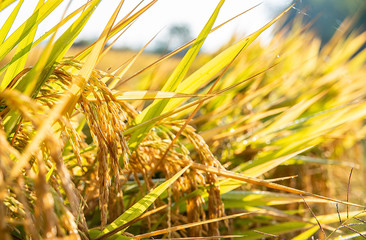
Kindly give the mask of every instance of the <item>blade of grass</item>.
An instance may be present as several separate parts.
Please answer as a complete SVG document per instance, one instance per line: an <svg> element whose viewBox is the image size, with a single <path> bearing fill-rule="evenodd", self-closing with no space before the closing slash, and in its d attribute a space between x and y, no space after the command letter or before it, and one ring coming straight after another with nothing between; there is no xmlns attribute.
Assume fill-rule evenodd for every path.
<svg viewBox="0 0 366 240"><path fill-rule="evenodd" d="M82 11L86 9L86 7L92 2L90 1L89 1L79 8L60 21L53 27L44 34L33 43L31 44L30 49L32 49L39 44L66 23L71 19ZM25 54L29 52L25 51L20 51L19 53L14 55L11 60L11 61L4 65L0 70L0 74L1 74L16 61L20 58ZM25 46L28 47L30 46Z"/></svg>
<svg viewBox="0 0 366 240"><path fill-rule="evenodd" d="M1 11L11 4L17 0L2 0L0 3L0 11Z"/></svg>
<svg viewBox="0 0 366 240"><path fill-rule="evenodd" d="M137 125L131 126L127 129L124 132L125 135L130 134L140 128L152 123L152 124L167 117L171 116L175 114L183 111L200 103L202 101L200 100L196 100L194 101L189 103L170 111L160 115L147 121ZM264 70L255 74L254 75L243 80L231 86L224 89L218 91L213 94L215 95L222 94L226 91L228 91L237 86L238 86L243 83L253 79L260 75L265 73L267 71L273 67L272 65L271 67L267 68ZM209 96L204 99L206 101L213 97Z"/></svg>
<svg viewBox="0 0 366 240"><path fill-rule="evenodd" d="M134 22L133 22L127 26L120 33L103 51L100 56L100 60L101 59L111 50L114 45L127 30L131 27ZM123 66L127 63L123 63L120 67L116 68L118 69L111 74L114 75L115 75L117 71L118 70L122 69L122 65ZM126 61L129 62L129 60Z"/></svg>
<svg viewBox="0 0 366 240"><path fill-rule="evenodd" d="M174 176L157 187L144 197L136 203L120 216L105 228L97 237L99 240L101 236L112 232L112 236L117 233L113 230L134 219L138 217L145 212L148 207L170 186L190 167L189 163L187 166L174 175ZM127 229L123 229L118 232L120 234L122 233Z"/></svg>
<svg viewBox="0 0 366 240"><path fill-rule="evenodd" d="M292 221L294 222L288 222L277 224L276 224L270 226L260 227L255 229L257 232L250 230L242 232L240 233L246 236L242 239L248 240L251 240L262 239L266 236L261 233L268 233L277 235L295 231L298 230L306 229L313 226L312 224L304 222L298 222ZM277 239L279 238L274 238Z"/></svg>
<svg viewBox="0 0 366 240"><path fill-rule="evenodd" d="M155 38L159 33L159 31L151 40L142 47L139 51L131 60L125 68L118 74L118 78L116 78L112 81L111 82L108 87L112 89L118 84L118 82L130 68L137 59L142 53L145 49Z"/></svg>
<svg viewBox="0 0 366 240"><path fill-rule="evenodd" d="M309 239L319 230L319 226L317 225L305 231L293 238L290 240L298 240Z"/></svg>
<svg viewBox="0 0 366 240"><path fill-rule="evenodd" d="M224 203L227 204L228 208L235 208L242 209L248 206L269 206L282 205L294 203L301 203L303 202L302 198L297 195L284 193L279 193L264 191L255 191L251 192L245 191L235 190L222 194L221 196ZM316 203L328 203L328 201L310 197L305 198L307 202Z"/></svg>
<svg viewBox="0 0 366 240"><path fill-rule="evenodd" d="M20 0L17 5L13 10L12 12L3 25L0 30L0 43L4 43L3 42L8 34L10 29L14 22L14 21L18 14L19 10L21 6L24 1L25 0Z"/></svg>
<svg viewBox="0 0 366 240"><path fill-rule="evenodd" d="M326 94L326 91L324 91L319 94L308 100L304 100L296 104L287 110L277 117L277 119L271 124L270 125L259 132L256 134L264 134L264 132L271 132L274 130L272 129L277 129L281 128L285 125L295 120L312 105L315 103Z"/></svg>
<svg viewBox="0 0 366 240"><path fill-rule="evenodd" d="M158 239L161 240L201 240L199 239L207 240L207 237L184 237L180 238L168 238ZM235 238L245 237L242 235L225 235L223 236L210 236L210 238L211 240L218 239Z"/></svg>
<svg viewBox="0 0 366 240"><path fill-rule="evenodd" d="M118 91L114 91L113 94L117 101L138 100L148 100L161 99L182 98L201 97L207 97L211 95L209 94L182 94L173 92L151 91L130 91L126 92ZM88 96L88 100L91 101L96 101L95 97L91 96Z"/></svg>
<svg viewBox="0 0 366 240"><path fill-rule="evenodd" d="M22 79L16 87L17 90L21 92L29 95L33 97L36 97L41 87L47 79L52 72L55 66L54 64L62 58L70 47L77 36L85 25L88 20L95 9L100 0L94 0L90 5L80 16L62 35L54 44L50 41L45 50L42 54L39 60L36 64L26 76ZM14 111L7 115L4 119L4 124L7 134L11 132L19 119L19 115Z"/></svg>
<svg viewBox="0 0 366 240"><path fill-rule="evenodd" d="M191 93L195 91L213 77L231 61L238 53L240 51L244 50L251 43L264 31L272 25L286 13L291 9L293 5L292 5L284 11L279 15L260 29L254 33L249 36L244 38L237 43L228 48L222 52L199 69L187 78L178 86L177 90L178 92ZM163 113L177 107L183 100L179 100L175 99L171 100L165 108Z"/></svg>
<svg viewBox="0 0 366 240"><path fill-rule="evenodd" d="M71 86L70 91L72 96L69 100L69 102L67 106L66 111L71 115L75 105L79 98L83 90L86 83L90 77L93 70L97 64L106 42L109 34L117 17L120 10L125 0L121 0L118 6L107 24L99 38L90 53L85 63L81 69L79 74L80 78L80 82Z"/></svg>
<svg viewBox="0 0 366 240"><path fill-rule="evenodd" d="M146 212L130 221L126 222L126 223L115 228L111 231L96 238L93 240L100 240L105 239L122 230L143 219L144 218L162 210L168 207L168 205L164 205ZM99 230L99 232L98 235L100 232Z"/></svg>
<svg viewBox="0 0 366 240"><path fill-rule="evenodd" d="M107 41L118 33L124 28L130 24L134 21L142 14L157 2L157 0L153 0L137 12L130 17L126 19L124 18L117 23L111 30L107 38ZM85 49L78 53L75 57L76 59L81 60L85 58L92 50L94 45L97 43L95 42L89 46Z"/></svg>
<svg viewBox="0 0 366 240"><path fill-rule="evenodd" d="M109 46L105 49L101 55L101 58L110 50L115 43L122 35L125 31L127 31L130 26L132 26L132 25L137 18L131 21L128 21L128 24L124 26L124 27L120 29L120 31L124 28L124 31L121 32ZM121 23L125 22L132 13L142 4L144 0L141 0L134 8L119 21L119 23ZM112 33L111 36L113 36L119 32L118 30L116 33Z"/></svg>
<svg viewBox="0 0 366 240"><path fill-rule="evenodd" d="M18 43L28 35L30 31L47 17L62 1L63 0L49 0L44 3L40 8L17 29L2 43L0 45L0 60L4 58L4 56L8 54ZM5 86L8 84L4 84Z"/></svg>
<svg viewBox="0 0 366 240"><path fill-rule="evenodd" d="M306 127L301 128L297 131L287 137L281 138L275 142L275 144L282 147L278 154L285 154L299 147L304 145L304 143L309 143L312 145L317 144L321 139L319 138L326 133L330 132L343 124L359 119L365 116L366 112L365 108L366 104L365 102L360 102L358 103L344 106L336 111L325 113L317 116L313 118L308 119L306 123ZM322 124L326 122L328 124Z"/></svg>
<svg viewBox="0 0 366 240"><path fill-rule="evenodd" d="M310 193L300 190L270 182L252 177L247 176L229 171L222 169L217 168L196 163L192 163L191 167L195 169L216 174L225 177L245 182L257 185L263 186L274 189L289 192L295 194L300 194L304 196L309 196L330 201L330 202L341 203L347 205L363 208L365 207L363 206L358 204L352 203L347 202L318 195ZM189 163L188 161L187 164Z"/></svg>
<svg viewBox="0 0 366 240"><path fill-rule="evenodd" d="M273 159L273 157L270 159L266 159L260 166L264 165L263 166L263 170L261 167L255 168L251 172L250 170L246 171L238 175L244 175L250 178L253 177L253 178L257 177L281 164L282 163L305 151L309 149L310 148L306 148L278 158ZM222 194L227 193L237 188L243 184L232 179L226 179L219 182L220 188L220 193ZM207 196L206 192L203 196L203 197L207 197ZM237 174L239 173L234 173Z"/></svg>
<svg viewBox="0 0 366 240"><path fill-rule="evenodd" d="M116 88L120 87L122 84L128 81L145 71L153 66L154 66L173 56L192 45L196 39L197 38L194 39L171 52L163 56L157 60L145 67L135 73L131 76L124 80L119 82L116 86ZM240 16L259 6L261 3L258 4L250 8L227 20L215 27L209 32L211 33L217 30L226 24Z"/></svg>
<svg viewBox="0 0 366 240"><path fill-rule="evenodd" d="M172 228L159 230L152 232L135 236L136 239L149 238L153 237L154 236L164 234L169 232L170 231L178 231L184 229L193 227L201 225L210 223L224 220L229 219L236 218L244 215L251 214L246 212L247 213L243 213L233 214L228 216L212 219L207 220L193 223L190 223L178 226L170 227Z"/></svg>
<svg viewBox="0 0 366 240"><path fill-rule="evenodd" d="M328 165L338 165L346 167L355 168L360 168L360 165L356 163L350 162L341 161L329 159L319 158L312 157L300 155L295 157L293 158L295 159L287 161L286 164L299 164L312 163Z"/></svg>
<svg viewBox="0 0 366 240"><path fill-rule="evenodd" d="M168 154L170 150L178 139L181 134L188 124L196 114L205 101L204 102L204 98L195 108L184 123L180 128L178 132L175 135L175 136L165 151L163 155L159 161L158 162L156 166L160 166L163 162ZM235 57L232 60L225 68L224 70L220 75L215 81L210 88L207 93L209 94L213 93L212 92L215 88L217 84L221 79L223 76L227 71L236 58L238 57L241 52L240 50ZM155 169L154 168L152 172L154 172Z"/></svg>
<svg viewBox="0 0 366 240"><path fill-rule="evenodd" d="M32 43L34 39L38 26L39 25L35 25L24 39L21 39L14 54L14 55L18 55L20 53L24 52L24 54L19 58L11 65L8 67L4 77L1 83L0 90L5 88L12 80L17 74L23 70L28 56L31 49ZM37 5L34 11L35 14L44 3L44 0L39 0Z"/></svg>
<svg viewBox="0 0 366 240"><path fill-rule="evenodd" d="M221 0L213 13L203 29L191 47L175 69L167 81L163 86L162 91L175 91L178 86L185 76L189 68L193 62L211 29L225 0ZM149 120L161 114L166 106L170 101L166 99L164 100L159 100L155 101L139 115L137 117L134 122L136 124ZM139 144L145 137L153 126L153 123L138 130L132 134L129 140L129 147L132 153L136 149Z"/></svg>
<svg viewBox="0 0 366 240"><path fill-rule="evenodd" d="M267 172L285 162L295 156L301 153L305 152L314 147L315 146L310 146L305 148L286 156L271 160L266 159L262 159L261 163L255 163L259 165L255 165L250 168L247 169L249 170L244 171L243 174L253 176L259 176L266 172Z"/></svg>

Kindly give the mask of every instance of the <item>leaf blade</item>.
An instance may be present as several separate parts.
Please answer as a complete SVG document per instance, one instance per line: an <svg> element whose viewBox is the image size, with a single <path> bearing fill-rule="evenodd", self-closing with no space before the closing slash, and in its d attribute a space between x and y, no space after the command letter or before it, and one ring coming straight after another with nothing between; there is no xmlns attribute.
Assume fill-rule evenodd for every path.
<svg viewBox="0 0 366 240"><path fill-rule="evenodd" d="M26 63L27 58L31 49L31 46L35 36L38 26L38 24L35 24L31 29L29 33L25 38L20 41L17 47L15 54L14 53L15 56L20 53L23 52L22 57L18 58L13 64L8 67L0 86L0 91L4 90L7 86L18 73L22 71ZM44 4L44 0L39 0L37 5L34 11L34 13Z"/></svg>
<svg viewBox="0 0 366 240"><path fill-rule="evenodd" d="M174 175L174 176L157 187L144 197L136 203L126 211L114 221L105 228L99 235L100 236L108 233L128 222L140 216L158 197L172 184L191 166L187 164L187 166ZM121 233L127 229L125 229L118 232Z"/></svg>
<svg viewBox="0 0 366 240"><path fill-rule="evenodd" d="M193 61L197 55L203 43L210 31L225 0L221 0L217 6L215 10L197 38L191 47L180 62L164 85L161 91L175 91L185 76L187 72ZM149 120L159 115L163 112L169 101L168 99L162 100L155 101L139 115L137 117L133 123L138 124ZM133 152L151 129L154 123L151 123L133 133L129 141L129 147L132 153Z"/></svg>
<svg viewBox="0 0 366 240"><path fill-rule="evenodd" d="M20 0L16 7L15 7L10 15L2 27L1 26L0 33L0 43L2 43L5 39L7 35L8 34L10 29L14 22L14 21L18 14L19 10L21 6L24 1L25 0Z"/></svg>

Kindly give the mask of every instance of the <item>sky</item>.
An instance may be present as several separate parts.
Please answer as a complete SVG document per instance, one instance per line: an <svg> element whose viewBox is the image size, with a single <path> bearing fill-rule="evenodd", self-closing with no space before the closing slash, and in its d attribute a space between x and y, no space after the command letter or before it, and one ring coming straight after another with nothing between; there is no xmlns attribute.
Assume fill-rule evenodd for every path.
<svg viewBox="0 0 366 240"><path fill-rule="evenodd" d="M169 27L173 25L186 25L191 31L192 37L196 37L218 4L219 0L159 0L131 26L117 42L115 46L124 47L128 47L138 49L147 43L155 34L159 33L151 45L152 48L160 42L166 42L168 34ZM289 0L226 0L221 9L215 25L217 25L234 16L258 4L259 6L231 22L219 30L209 36L203 47L206 51L213 51L218 48L230 39L233 34L237 34L240 36L245 36L255 31L264 25L274 17L278 13L286 8L293 1ZM115 0L104 0L100 4L80 35L78 39L96 39L102 31L119 2ZM45 32L59 21L69 1L65 0L39 27L36 37L40 37ZM36 0L26 0L22 5L19 16L12 29L14 29L24 22L32 13L38 1ZM139 3L139 0L126 0L117 19L121 19ZM0 13L0 26L4 23L7 17L15 6L15 3ZM76 9L87 1L85 0L73 0L69 8L68 13ZM270 37L270 30L264 33L262 38L266 40ZM150 1L145 1L142 5L146 4Z"/></svg>

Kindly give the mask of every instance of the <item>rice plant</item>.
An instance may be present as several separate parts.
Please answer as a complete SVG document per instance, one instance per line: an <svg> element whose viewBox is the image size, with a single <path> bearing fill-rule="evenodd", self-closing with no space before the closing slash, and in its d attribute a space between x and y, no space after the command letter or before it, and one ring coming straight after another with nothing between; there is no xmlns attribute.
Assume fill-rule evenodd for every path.
<svg viewBox="0 0 366 240"><path fill-rule="evenodd" d="M63 0L39 1L32 16L13 33L8 34L23 1L0 1L0 11L16 3L12 13L0 30L0 61L6 62L0 66L0 114L1 118L0 139L0 197L0 239L212 239L229 238L252 239L274 238L285 239L345 239L365 237L365 198L363 173L366 103L366 87L364 83L366 52L364 48L366 33L352 31L352 21L345 21L343 27L346 31L336 33L328 44L322 47L319 39L298 20L290 26L283 26L266 47L254 39L290 11L290 7L255 33L229 43L213 54L198 54L210 31L220 31L221 24L215 22L224 1L220 1L197 38L153 62L149 62L136 73L129 71L137 59L147 59L142 49L113 72L100 71L96 66L111 52L111 46L105 47L107 41L115 36L122 37L124 29L132 27L135 20L158 1L153 0L141 7L134 9L117 22L116 18L124 4L121 0L97 41L73 55L67 53L101 0L91 0L67 16L39 38L35 39L36 28ZM50 36L33 67L25 65L34 48ZM165 67L177 61L169 58L184 48L190 48L172 70ZM71 21L71 25L59 35L59 28Z"/></svg>

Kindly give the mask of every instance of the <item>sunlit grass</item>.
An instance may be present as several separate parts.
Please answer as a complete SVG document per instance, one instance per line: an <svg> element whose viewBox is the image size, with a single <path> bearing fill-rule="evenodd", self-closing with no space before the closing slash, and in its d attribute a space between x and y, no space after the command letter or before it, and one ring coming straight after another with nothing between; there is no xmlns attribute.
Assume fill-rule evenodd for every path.
<svg viewBox="0 0 366 240"><path fill-rule="evenodd" d="M37 41L32 34L37 26L61 1L53 0L42 5L23 27L7 37L0 47L1 72L0 115L2 119L0 134L0 177L1 181L0 238L37 239L63 237L74 239L105 239L113 235L119 239L209 237L256 239L275 237L299 239L316 238L339 239L340 234L355 238L363 236L365 196L363 176L366 103L365 67L366 50L362 48L366 41L366 33L353 32L350 21L344 22L345 32L337 32L331 41L321 48L320 40L298 21L293 26L284 26L267 46L253 41L286 12L253 34L229 44L214 54L198 54L202 44L213 27L223 1L218 6L183 58L172 58L138 53L114 52L104 47L107 40L121 32L157 1L152 1L139 11L132 12L116 23L117 8L97 41L84 49L72 49L72 44L98 4L98 0L88 2L70 27L58 38L54 35L45 47L34 49ZM9 31L10 18L1 28L1 32ZM1 9L15 1L2 1ZM57 25L48 35L56 33Z"/></svg>

